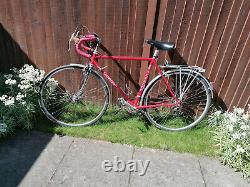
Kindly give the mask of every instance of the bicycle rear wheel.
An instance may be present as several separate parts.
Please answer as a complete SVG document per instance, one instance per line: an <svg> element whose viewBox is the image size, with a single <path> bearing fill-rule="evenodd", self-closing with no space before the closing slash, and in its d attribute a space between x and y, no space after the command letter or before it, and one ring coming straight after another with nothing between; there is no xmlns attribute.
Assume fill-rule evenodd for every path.
<svg viewBox="0 0 250 187"><path fill-rule="evenodd" d="M80 65L66 65L55 69L46 76L41 85L40 90L39 103L42 110L48 119L61 125L68 126L82 126L91 125L98 121L107 109L109 102L109 93L108 86L104 79L94 70L87 70L86 66Z"/></svg>
<svg viewBox="0 0 250 187"><path fill-rule="evenodd" d="M165 73L165 77L169 84L176 97L180 100L180 105L178 106L167 107L163 106L155 108L149 108L145 109L145 113L148 120L158 128L163 130L174 131L179 131L188 129L193 127L199 123L205 116L208 112L211 101L211 94L207 83L202 76L198 73L194 71L190 70L175 70ZM143 100L144 105L149 105L158 102L170 101L171 103L175 102L170 93L164 81L160 75L153 80L149 84L145 91L145 94Z"/></svg>

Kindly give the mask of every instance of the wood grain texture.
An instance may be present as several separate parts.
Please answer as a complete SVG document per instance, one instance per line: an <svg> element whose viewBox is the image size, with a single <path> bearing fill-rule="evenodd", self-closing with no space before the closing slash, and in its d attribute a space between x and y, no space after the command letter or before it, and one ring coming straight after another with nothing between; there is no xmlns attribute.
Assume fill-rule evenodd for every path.
<svg viewBox="0 0 250 187"><path fill-rule="evenodd" d="M76 26L80 24L88 26L90 31L98 33L102 39L102 43L106 50L100 52L115 55L150 56L150 45L145 44L143 40L152 38L158 40L176 42L176 49L174 54L169 54L164 51L160 51L159 64L167 60L173 63L182 63L204 67L206 71L205 76L215 83L215 88L219 98L223 100L229 110L234 106L246 107L250 99L250 47L250 0L118 0L38 0L34 1L26 0L0 0L0 67L2 72L14 66L19 67L26 63L32 64L48 72L58 66L71 63L86 63L86 60L76 55L74 51L67 52L67 41ZM137 83L141 82L148 65L148 62L116 61L100 60L100 63L110 73L112 78L120 84L125 91L128 84L132 89L136 93ZM113 88L111 90L112 100L114 104L119 96ZM72 77L68 77L65 81L71 84L75 83ZM156 70L151 74L150 79L157 75ZM129 72L132 77L126 77Z"/></svg>

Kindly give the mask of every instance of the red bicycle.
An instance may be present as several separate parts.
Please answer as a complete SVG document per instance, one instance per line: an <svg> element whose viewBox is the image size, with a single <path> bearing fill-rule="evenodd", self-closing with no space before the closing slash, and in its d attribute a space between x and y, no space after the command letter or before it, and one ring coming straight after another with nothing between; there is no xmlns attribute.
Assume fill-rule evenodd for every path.
<svg viewBox="0 0 250 187"><path fill-rule="evenodd" d="M71 36L69 43L74 40L76 53L90 60L87 65L79 64L70 64L59 67L53 70L46 76L41 84L39 102L42 110L49 119L61 125L68 126L85 126L95 124L103 115L106 111L110 102L110 93L108 85L104 78L110 82L120 94L122 96L118 100L119 104L127 109L131 112L141 112L146 116L150 123L163 130L178 131L188 129L198 124L205 116L209 109L212 97L212 86L208 80L202 75L203 69L199 67L193 66L172 65L167 63L161 66L157 64L159 50L169 51L174 49L174 44L169 42L162 42L151 40L145 41L155 48L153 56L149 58L124 56L111 56L103 55L97 51L101 41L97 34L92 34L80 35L80 28L77 28ZM98 59L127 60L132 60L149 61L149 65L139 90L135 98L130 98L130 94L125 92L108 74L98 63ZM157 69L158 75L148 83L149 74L154 65Z"/></svg>

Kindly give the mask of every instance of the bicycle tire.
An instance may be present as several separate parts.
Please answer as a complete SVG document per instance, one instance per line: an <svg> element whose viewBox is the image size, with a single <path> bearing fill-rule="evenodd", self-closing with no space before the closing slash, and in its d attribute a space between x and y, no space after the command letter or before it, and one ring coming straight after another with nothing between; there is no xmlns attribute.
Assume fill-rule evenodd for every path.
<svg viewBox="0 0 250 187"><path fill-rule="evenodd" d="M153 109L145 109L145 115L151 124L155 125L158 129L169 131L180 131L189 129L195 126L204 118L208 111L211 103L211 90L210 90L207 82L203 76L199 73L192 70L184 69L182 70L171 70L164 73L165 78L169 81L172 89L177 98L180 99L180 95L181 94L177 93L182 91L178 88L182 88L186 81L191 84L190 88L197 89L197 90L187 90L187 94L182 97L187 99L182 101L179 107L165 107L160 108L160 107ZM162 89L162 85L166 85L165 83L160 86L159 82L162 80L162 76L159 75L151 81L146 88L142 100L143 105L148 105L155 97L151 90ZM201 99L205 98L205 106L202 112L191 122L187 122L191 116L187 116L189 118L185 118L184 114L190 112L190 115L194 112L195 108L195 101L190 99L195 99L195 95L191 96L192 92L196 93L196 97ZM167 90L165 88L164 93L166 98L171 99L171 94L166 92ZM179 82L185 81L184 84L178 84L178 76L179 78L181 73L182 77ZM160 94L156 96L159 100L159 96L164 97ZM161 116L165 109L165 116ZM201 102L202 100L198 101L197 99L197 103ZM198 89L201 89L199 92L197 92ZM193 79L189 79L189 77L194 78ZM200 86L202 88L195 88ZM188 105L189 103L194 106ZM194 79L193 84L191 82ZM198 95L202 93L204 95ZM175 101L172 99L173 103ZM161 117L163 119L160 121ZM158 88L155 86L158 85ZM184 78L186 75L186 79ZM186 123L182 122L186 121ZM191 111L184 111L189 110Z"/></svg>
<svg viewBox="0 0 250 187"><path fill-rule="evenodd" d="M65 126L85 126L94 124L103 116L107 109L110 101L110 94L108 86L106 82L102 76L95 70L91 69L87 78L83 78L84 76L83 74L87 71L85 66L78 64L71 64L59 67L51 71L44 79L40 87L39 96L39 103L42 110L46 117L50 120L60 125ZM78 83L74 83L80 80L80 75L82 78L81 83L81 87L83 81L86 80L85 86L81 96L79 96L78 100L72 100L73 96L80 91ZM61 107L65 110L60 115L60 119L51 111L60 107ZM55 88L50 88L51 80L56 84ZM73 93L73 85L76 85L78 91ZM99 91L92 86L101 86ZM68 78L69 75L73 79L75 76L74 82ZM97 94L98 92L104 94L103 97ZM45 97L46 92L51 94ZM87 99L89 96L93 102ZM64 71L66 76L62 76ZM70 91L66 89L66 85L70 90ZM69 70L73 70L73 71L69 73L68 74ZM100 103L101 98L103 103ZM93 90L86 90L90 88ZM95 89L97 93L94 93ZM96 109L98 104L98 110Z"/></svg>

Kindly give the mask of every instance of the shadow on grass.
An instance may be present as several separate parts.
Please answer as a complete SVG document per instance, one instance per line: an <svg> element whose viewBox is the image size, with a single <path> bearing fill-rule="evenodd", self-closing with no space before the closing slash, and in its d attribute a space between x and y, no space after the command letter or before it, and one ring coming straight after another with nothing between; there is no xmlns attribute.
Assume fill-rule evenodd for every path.
<svg viewBox="0 0 250 187"><path fill-rule="evenodd" d="M149 123L144 116L132 115L124 111L117 112L116 110L110 110L103 116L102 120L99 120L95 125L84 127L62 127L50 122L44 117L38 125L36 125L36 129L42 131L55 133L61 135L65 135L77 137L101 140L108 141L114 143L128 144L133 145L139 147L146 147L167 150L175 151L183 153L190 153L200 155L215 156L215 148L213 145L213 143L210 129L212 128L208 127L207 120L203 120L202 122L192 129L186 131L176 132L172 132L160 130Z"/></svg>
<svg viewBox="0 0 250 187"><path fill-rule="evenodd" d="M119 110L111 109L112 110L107 110L107 112L103 115L101 119L98 120L95 124L87 126L85 127L91 127L95 126L98 127L102 127L105 125L111 125L109 124L115 125L119 125L120 123L130 119L134 119L139 117L141 122L142 120L145 125L145 128L148 129L151 124L148 121L145 116L141 115L128 113L129 112ZM44 116L43 116L39 122L35 124L35 130L45 130L46 132L46 129L53 130L53 128L61 128L59 127L66 128L76 128L74 127L65 127L59 126L55 123L49 120ZM80 127L75 127L78 128Z"/></svg>
<svg viewBox="0 0 250 187"><path fill-rule="evenodd" d="M133 114L123 110L115 109L112 106L110 110L109 108L105 114L94 124L82 127L81 126L77 127L72 127L60 126L53 122L49 121L44 115L41 119L40 122L35 125L35 129L45 131L50 130L50 132L56 132L52 129L57 129L57 134L61 135L65 135L63 128L86 128L93 127L97 128L99 127L101 128L109 125L120 125L121 123L125 123L126 121L135 119L136 121L140 121L140 124L144 125L142 126L136 126L136 127L139 131L144 133L150 130L152 127L157 129L155 126L150 123L146 117L146 116L141 113L137 113ZM201 129L206 128L208 124L208 117L204 118L199 124L192 128L187 131L190 131L195 131ZM160 130L158 131L165 132L167 132L166 131L158 129ZM80 114L79 117L83 117ZM176 133L174 132L169 132L172 133ZM182 131L182 132L186 132L186 131Z"/></svg>

